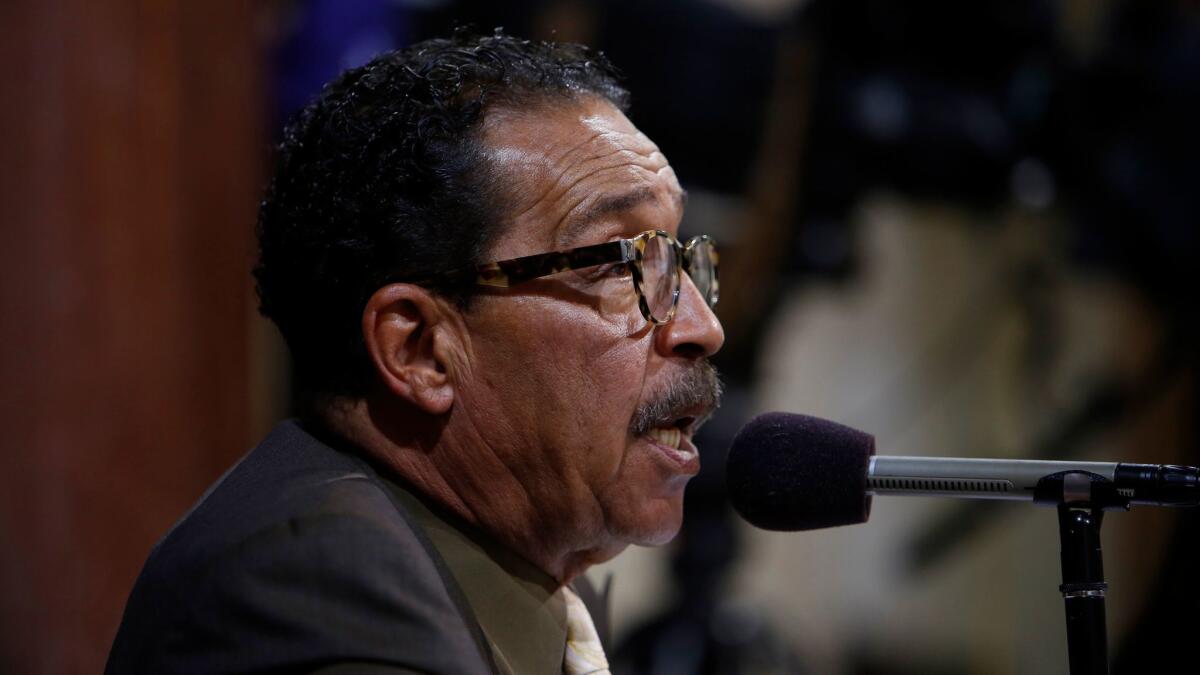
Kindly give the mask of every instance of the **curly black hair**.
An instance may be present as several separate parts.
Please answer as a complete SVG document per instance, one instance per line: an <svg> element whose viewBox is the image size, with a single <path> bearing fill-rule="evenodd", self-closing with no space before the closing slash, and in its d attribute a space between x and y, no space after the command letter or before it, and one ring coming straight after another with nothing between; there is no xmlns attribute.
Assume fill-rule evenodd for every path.
<svg viewBox="0 0 1200 675"><path fill-rule="evenodd" d="M371 372L361 333L361 315L367 299L391 278L422 277L480 261L498 230L502 201L501 179L487 162L479 133L484 116L495 107L519 110L589 95L601 96L623 111L628 108L628 94L618 83L618 75L603 54L579 45L523 40L497 32L483 37L463 31L379 56L366 65L343 73L287 126L277 152L277 169L260 209L258 222L259 260L254 269L261 313L275 322L291 350L298 389L310 404L315 397L363 395ZM432 288L465 307L470 303L469 288Z"/></svg>

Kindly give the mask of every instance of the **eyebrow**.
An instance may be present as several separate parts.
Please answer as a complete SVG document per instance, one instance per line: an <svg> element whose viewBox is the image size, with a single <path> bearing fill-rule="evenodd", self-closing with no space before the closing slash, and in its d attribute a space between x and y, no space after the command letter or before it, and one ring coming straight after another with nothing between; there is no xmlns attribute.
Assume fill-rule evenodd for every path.
<svg viewBox="0 0 1200 675"><path fill-rule="evenodd" d="M574 240L588 225L605 216L630 210L644 203L652 201L656 198L655 193L650 187L644 186L627 192L599 198L580 215L571 217L566 221L558 238L559 243L564 245ZM680 211L685 209L687 201L687 191L682 189L675 199Z"/></svg>

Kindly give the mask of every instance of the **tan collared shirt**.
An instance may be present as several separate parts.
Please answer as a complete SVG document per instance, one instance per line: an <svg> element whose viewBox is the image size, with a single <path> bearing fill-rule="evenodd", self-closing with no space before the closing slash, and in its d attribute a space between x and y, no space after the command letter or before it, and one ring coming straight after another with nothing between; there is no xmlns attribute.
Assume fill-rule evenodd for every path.
<svg viewBox="0 0 1200 675"><path fill-rule="evenodd" d="M446 563L475 614L501 671L510 675L561 675L566 641L566 606L557 582L532 564L500 546L485 535L450 515L430 507L403 488L388 481L397 498L420 524Z"/></svg>

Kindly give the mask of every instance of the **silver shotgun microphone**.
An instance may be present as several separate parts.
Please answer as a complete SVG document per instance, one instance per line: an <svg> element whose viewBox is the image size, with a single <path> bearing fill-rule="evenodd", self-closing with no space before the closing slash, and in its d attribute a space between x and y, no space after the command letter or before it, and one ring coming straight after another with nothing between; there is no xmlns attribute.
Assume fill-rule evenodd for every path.
<svg viewBox="0 0 1200 675"><path fill-rule="evenodd" d="M925 457L877 455L870 457L867 474L867 492L881 496L909 495L1032 501L1041 480L1055 474L1081 472L1097 475L1112 483L1117 493L1133 504L1167 506L1200 506L1200 477L1195 467L1128 463Z"/></svg>

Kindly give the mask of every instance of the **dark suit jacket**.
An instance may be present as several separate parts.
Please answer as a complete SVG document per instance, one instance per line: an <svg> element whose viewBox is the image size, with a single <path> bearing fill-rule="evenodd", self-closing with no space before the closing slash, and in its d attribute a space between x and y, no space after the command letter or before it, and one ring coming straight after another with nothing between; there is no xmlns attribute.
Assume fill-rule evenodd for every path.
<svg viewBox="0 0 1200 675"><path fill-rule="evenodd" d="M154 547L134 587L108 661L106 673L276 673L309 672L328 668L337 673L386 673L421 672L471 675L495 672L491 652L468 603L428 538L366 460L321 441L293 420L280 425L208 491L199 503Z"/></svg>

